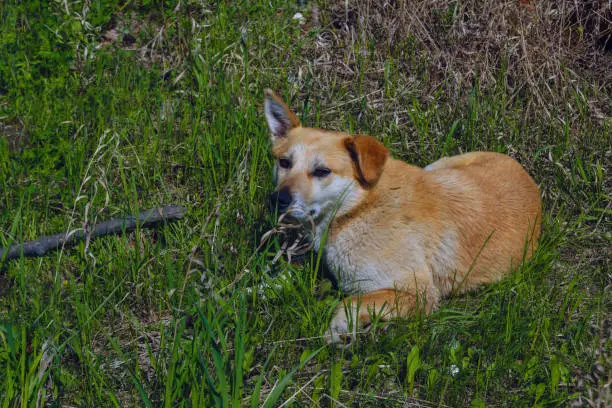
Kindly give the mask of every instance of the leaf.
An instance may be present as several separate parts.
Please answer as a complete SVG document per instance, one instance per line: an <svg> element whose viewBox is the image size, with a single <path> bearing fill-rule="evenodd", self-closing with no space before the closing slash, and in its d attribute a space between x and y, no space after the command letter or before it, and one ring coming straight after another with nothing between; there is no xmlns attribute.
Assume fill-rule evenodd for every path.
<svg viewBox="0 0 612 408"><path fill-rule="evenodd" d="M306 364L320 352L324 347L322 347L317 350L313 351L308 358L297 366L290 372L287 374L279 381L275 384L271 392L270 392L262 405L262 408L269 408L273 407L280 397L285 388L288 386L294 374Z"/></svg>
<svg viewBox="0 0 612 408"><path fill-rule="evenodd" d="M472 400L470 404L470 408L485 408L486 406L483 400L477 397Z"/></svg>
<svg viewBox="0 0 612 408"><path fill-rule="evenodd" d="M414 346L407 357L407 372L405 381L408 385L410 392L412 392L414 385L414 381L417 370L419 369L421 365L419 353L420 351L418 346Z"/></svg>
<svg viewBox="0 0 612 408"><path fill-rule="evenodd" d="M330 381L330 394L333 400L337 400L339 396L341 388L342 375L343 375L342 371L342 367L341 363L335 362L331 364Z"/></svg>

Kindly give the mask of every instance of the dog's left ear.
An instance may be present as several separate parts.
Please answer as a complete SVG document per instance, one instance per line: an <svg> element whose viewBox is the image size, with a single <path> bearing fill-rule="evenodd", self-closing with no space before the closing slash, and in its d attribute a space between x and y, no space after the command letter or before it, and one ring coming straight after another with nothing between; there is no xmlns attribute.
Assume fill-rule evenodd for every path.
<svg viewBox="0 0 612 408"><path fill-rule="evenodd" d="M294 128L300 126L300 123L296 116L280 98L270 89L264 89L265 98L264 107L265 114L272 136L272 141L275 142L280 138L286 137L289 131Z"/></svg>
<svg viewBox="0 0 612 408"><path fill-rule="evenodd" d="M353 162L356 176L361 185L365 188L373 187L378 181L382 173L390 152L381 143L371 136L355 136L344 139L344 144Z"/></svg>

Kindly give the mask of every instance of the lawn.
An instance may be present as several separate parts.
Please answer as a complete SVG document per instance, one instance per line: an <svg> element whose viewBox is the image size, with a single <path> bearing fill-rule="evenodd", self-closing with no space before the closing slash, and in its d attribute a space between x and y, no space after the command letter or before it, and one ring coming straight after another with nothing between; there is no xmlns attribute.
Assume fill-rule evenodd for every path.
<svg viewBox="0 0 612 408"><path fill-rule="evenodd" d="M610 105L612 92L611 7L608 2L505 0L326 1L80 0L68 1L0 1L0 248L166 205L185 205L186 218L153 228L100 238L38 257L0 260L0 403L2 407L50 406L59 407L193 406L378 407L603 407L611 405L612 184L609 173L612 156ZM273 189L268 130L263 113L263 88L272 88L288 102L305 125L374 135L398 158L423 166L445 155L477 150L506 152L525 166L541 188L544 205L543 233L537 253L500 282L473 293L449 298L432 315L375 324L346 349L327 345L324 338L332 312L343 297L327 277L316 252L296 261L276 256L282 245L276 236L260 244L261 239L277 222L266 201Z"/></svg>

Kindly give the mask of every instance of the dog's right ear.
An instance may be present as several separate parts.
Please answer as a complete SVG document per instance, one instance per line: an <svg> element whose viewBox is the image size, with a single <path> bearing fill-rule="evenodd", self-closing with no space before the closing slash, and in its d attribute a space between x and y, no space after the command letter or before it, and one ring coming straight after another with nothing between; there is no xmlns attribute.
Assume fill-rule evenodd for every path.
<svg viewBox="0 0 612 408"><path fill-rule="evenodd" d="M290 130L301 125L296 116L280 98L270 89L265 89L264 91L265 97L264 108L266 119L272 135L272 143L276 142L278 139L286 137Z"/></svg>

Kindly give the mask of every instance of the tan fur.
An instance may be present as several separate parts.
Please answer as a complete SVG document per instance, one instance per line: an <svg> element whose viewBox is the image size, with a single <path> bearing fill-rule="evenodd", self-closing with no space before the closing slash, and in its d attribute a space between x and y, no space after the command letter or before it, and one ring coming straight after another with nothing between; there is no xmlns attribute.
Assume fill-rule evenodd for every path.
<svg viewBox="0 0 612 408"><path fill-rule="evenodd" d="M506 155L488 152L475 152L441 159L423 169L391 158L384 146L373 138L364 136L352 137L344 133L330 132L298 126L289 131L285 137L274 142L273 153L277 158L292 152L296 167L279 175L278 187L289 187L293 194L302 199L304 208L323 208L317 219L316 243L331 271L335 273L342 289L355 294L348 303L339 306L331 323L331 340L338 341L344 335L350 334L349 322L357 318L362 326L369 323L371 313L380 314L383 319L411 314L416 310L431 311L438 305L441 297L457 292L462 292L498 280L514 266L531 257L540 234L541 202L538 187L520 164ZM327 186L344 186L334 213L323 205L316 204L318 197L329 193ZM333 173L323 179L313 179L309 174L309 159L314 157L331 169ZM327 229L327 240L323 249L321 239Z"/></svg>

